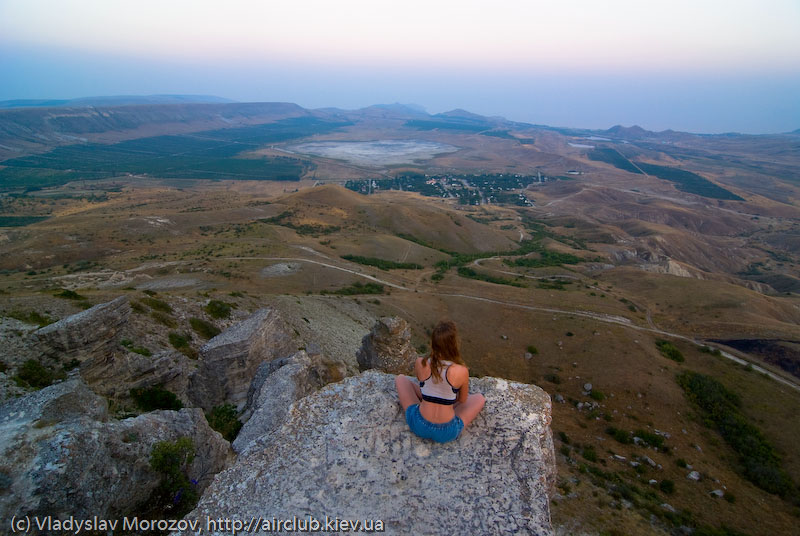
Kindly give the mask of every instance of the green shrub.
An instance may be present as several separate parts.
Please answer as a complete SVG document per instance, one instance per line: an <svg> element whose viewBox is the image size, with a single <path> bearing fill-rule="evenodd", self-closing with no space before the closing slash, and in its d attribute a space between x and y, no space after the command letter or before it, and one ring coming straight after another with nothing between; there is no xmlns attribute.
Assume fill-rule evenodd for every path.
<svg viewBox="0 0 800 536"><path fill-rule="evenodd" d="M423 269L422 265L415 263L398 262L372 257L367 257L352 255L343 255L341 258L364 265L373 266L383 270L402 269Z"/></svg>
<svg viewBox="0 0 800 536"><path fill-rule="evenodd" d="M639 437L646 445L658 448L664 448L664 438L656 434L640 429L634 430L634 436Z"/></svg>
<svg viewBox="0 0 800 536"><path fill-rule="evenodd" d="M741 403L738 395L728 389L718 381L706 375L689 371L685 371L677 376L677 381L684 390L688 399L702 410L706 424L716 428L725 440L739 455L739 470L746 478L765 491L785 497L797 494L796 487L782 467L779 455L760 430L748 422L746 417L740 410Z"/></svg>
<svg viewBox="0 0 800 536"><path fill-rule="evenodd" d="M135 300L131 300L130 304L133 312L139 314L146 314L147 312L147 308L140 302Z"/></svg>
<svg viewBox="0 0 800 536"><path fill-rule="evenodd" d="M676 465L681 468L686 468L688 467L688 463L682 458L678 458L676 461Z"/></svg>
<svg viewBox="0 0 800 536"><path fill-rule="evenodd" d="M14 318L25 323L37 325L43 327L56 321L45 314L41 314L35 311L25 313L18 311L10 311L12 312L6 313L8 317Z"/></svg>
<svg viewBox="0 0 800 536"><path fill-rule="evenodd" d="M601 391L597 390L592 390L589 395L592 399L597 401L601 401L605 399L605 396Z"/></svg>
<svg viewBox="0 0 800 536"><path fill-rule="evenodd" d="M168 410L179 410L183 407L183 403L179 400L175 394L161 387L153 386L155 387L131 389L130 395L134 402L142 411L146 412L163 409Z"/></svg>
<svg viewBox="0 0 800 536"><path fill-rule="evenodd" d="M196 482L190 481L187 475L187 471L195 456L195 448L191 438L183 437L173 441L162 441L154 444L150 457L150 467L160 475L160 483L151 496L150 502L155 510L169 513L176 518L182 517L194 508L199 497L196 487Z"/></svg>
<svg viewBox="0 0 800 536"><path fill-rule="evenodd" d="M162 300L155 298L151 297L141 298L141 302L145 304L155 311L160 311L166 313L172 313L172 307L166 302Z"/></svg>
<svg viewBox="0 0 800 536"><path fill-rule="evenodd" d="M659 482L659 489L663 492L667 494L673 494L675 490L675 484L672 480L666 479Z"/></svg>
<svg viewBox="0 0 800 536"><path fill-rule="evenodd" d="M570 440L568 436L565 432L561 431L559 433L559 437L562 442L566 444L570 444Z"/></svg>
<svg viewBox="0 0 800 536"><path fill-rule="evenodd" d="M537 355L539 352L537 348L533 345L528 345L526 349L527 351L533 355Z"/></svg>
<svg viewBox="0 0 800 536"><path fill-rule="evenodd" d="M667 341L659 339L654 342L659 350L664 356L677 362L684 362L685 359L682 353L671 343Z"/></svg>
<svg viewBox="0 0 800 536"><path fill-rule="evenodd" d="M155 310L150 312L151 317L160 323L168 327L173 329L178 326L178 322L167 313L160 311Z"/></svg>
<svg viewBox="0 0 800 536"><path fill-rule="evenodd" d="M211 412L206 415L207 420L212 429L218 432L227 440L231 442L235 439L243 425L238 419L237 412L235 406L231 404L225 404L223 405L214 407Z"/></svg>
<svg viewBox="0 0 800 536"><path fill-rule="evenodd" d="M14 379L18 385L25 387L30 387L40 389L51 385L56 379L60 379L64 377L63 372L60 374L55 373L45 367L39 362L33 359L29 359L23 363Z"/></svg>
<svg viewBox="0 0 800 536"><path fill-rule="evenodd" d="M545 380L549 382L557 385L562 383L562 379L556 374L551 374L546 374L544 377Z"/></svg>
<svg viewBox="0 0 800 536"><path fill-rule="evenodd" d="M190 337L184 334L180 334L175 332L170 332L168 336L170 344L175 348L180 349L185 348L189 346Z"/></svg>
<svg viewBox="0 0 800 536"><path fill-rule="evenodd" d="M205 339L211 339L220 333L220 329L213 324L203 319L197 318L190 318L189 322L193 330Z"/></svg>
<svg viewBox="0 0 800 536"><path fill-rule="evenodd" d="M617 441L623 444L628 444L632 443L632 439L629 434L623 430L612 427L608 427L605 432L610 435Z"/></svg>
<svg viewBox="0 0 800 536"><path fill-rule="evenodd" d="M218 319L229 318L231 310L231 305L219 300L215 300L211 299L205 307L206 313L213 318Z"/></svg>
<svg viewBox="0 0 800 536"><path fill-rule="evenodd" d="M0 361L0 373L6 373L9 367L4 361Z"/></svg>
<svg viewBox="0 0 800 536"><path fill-rule="evenodd" d="M63 289L55 294L54 293L54 297L56 297L73 300L82 300L87 299L73 290Z"/></svg>
<svg viewBox="0 0 800 536"><path fill-rule="evenodd" d="M716 356L720 356L722 355L721 351L717 348L713 348L708 346L701 346L699 349L701 352L710 354Z"/></svg>
<svg viewBox="0 0 800 536"><path fill-rule="evenodd" d="M589 445L584 447L582 451L582 455L585 460L592 462L597 462L598 456L593 446Z"/></svg>
<svg viewBox="0 0 800 536"><path fill-rule="evenodd" d="M378 283L370 282L364 284L360 282L355 282L350 286L341 288L334 291L322 291L322 294L349 295L374 294L384 294L384 286Z"/></svg>

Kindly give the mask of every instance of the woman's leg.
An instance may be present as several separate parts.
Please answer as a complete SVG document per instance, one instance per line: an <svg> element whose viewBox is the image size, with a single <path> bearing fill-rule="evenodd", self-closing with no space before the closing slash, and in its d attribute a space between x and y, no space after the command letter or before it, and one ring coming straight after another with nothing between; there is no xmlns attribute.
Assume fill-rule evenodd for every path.
<svg viewBox="0 0 800 536"><path fill-rule="evenodd" d="M485 402L485 397L479 393L474 394L470 394L465 402L456 405L455 410L456 415L463 421L465 427L467 427L477 416L484 406Z"/></svg>
<svg viewBox="0 0 800 536"><path fill-rule="evenodd" d="M421 399L421 393L418 394L419 388L411 379L404 375L396 375L395 382L400 402L404 410L414 404L420 403Z"/></svg>

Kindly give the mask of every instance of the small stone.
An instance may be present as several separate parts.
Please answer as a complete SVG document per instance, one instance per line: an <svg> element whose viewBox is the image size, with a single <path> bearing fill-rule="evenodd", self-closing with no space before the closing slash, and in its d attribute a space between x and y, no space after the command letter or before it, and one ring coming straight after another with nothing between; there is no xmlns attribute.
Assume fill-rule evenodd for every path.
<svg viewBox="0 0 800 536"><path fill-rule="evenodd" d="M555 394L553 398L555 402L560 403L565 403L565 401L564 397L560 394Z"/></svg>
<svg viewBox="0 0 800 536"><path fill-rule="evenodd" d="M640 463L635 461L631 461L630 464L630 466L634 467L634 468L639 466L641 465Z"/></svg>
<svg viewBox="0 0 800 536"><path fill-rule="evenodd" d="M613 458L618 461L626 461L626 459L624 456L618 455L614 454L616 455L613 455Z"/></svg>
<svg viewBox="0 0 800 536"><path fill-rule="evenodd" d="M592 388L593 387L591 383L585 383L583 386L584 390L588 392L591 392Z"/></svg>
<svg viewBox="0 0 800 536"><path fill-rule="evenodd" d="M662 503L664 504L661 504L661 508L662 508L673 513L676 513L676 509L672 506L666 503Z"/></svg>
<svg viewBox="0 0 800 536"><path fill-rule="evenodd" d="M657 467L657 463L649 457L645 456L646 457L642 458L644 462L645 462L649 465L654 468Z"/></svg>
<svg viewBox="0 0 800 536"><path fill-rule="evenodd" d="M711 490L710 495L711 495L718 498L722 498L724 495L724 494L723 490L719 489L716 489L712 491Z"/></svg>
<svg viewBox="0 0 800 536"><path fill-rule="evenodd" d="M652 486L652 485L656 485L658 482L658 481L654 479L650 479L648 482L648 484Z"/></svg>
<svg viewBox="0 0 800 536"><path fill-rule="evenodd" d="M524 358L527 360L530 360L533 356L533 354L529 352L527 352L524 354Z"/></svg>
<svg viewBox="0 0 800 536"><path fill-rule="evenodd" d="M702 478L701 477L700 473L697 471L693 471L688 474L686 478L694 481L698 481Z"/></svg>
<svg viewBox="0 0 800 536"><path fill-rule="evenodd" d="M501 335L501 339L504 340L508 340L508 336L506 335Z"/></svg>

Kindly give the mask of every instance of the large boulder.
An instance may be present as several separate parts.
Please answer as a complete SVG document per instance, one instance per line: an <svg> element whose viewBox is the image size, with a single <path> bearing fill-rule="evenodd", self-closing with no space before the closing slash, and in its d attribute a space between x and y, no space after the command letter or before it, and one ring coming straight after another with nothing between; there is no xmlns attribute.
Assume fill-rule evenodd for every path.
<svg viewBox="0 0 800 536"><path fill-rule="evenodd" d="M326 386L292 404L284 423L252 439L233 466L218 475L188 519L230 519L261 520L255 533L263 534L275 530L274 520L313 518L322 524L338 520L381 520L387 533L436 535L465 534L552 534L548 500L555 481L556 469L550 426L551 408L549 396L538 387L492 378L471 380L472 389L483 393L487 400L484 410L455 443L439 444L417 437L409 430L396 395L393 375L370 371ZM223 527L209 533L225 534Z"/></svg>
<svg viewBox="0 0 800 536"><path fill-rule="evenodd" d="M122 398L127 397L131 389L158 386L169 390L185 401L188 387L188 378L196 369L196 364L184 355L174 350L166 350L151 356L146 356L133 352L123 350L102 358L97 357L83 363L80 369L81 376L90 384L95 392L111 398Z"/></svg>
<svg viewBox="0 0 800 536"><path fill-rule="evenodd" d="M331 361L320 354L309 355L303 350L290 357L263 363L259 368L248 393L248 401L241 419L246 422L231 446L238 453L242 452L256 439L270 433L284 423L293 403L333 381L341 380L345 375L347 368L344 363Z"/></svg>
<svg viewBox="0 0 800 536"><path fill-rule="evenodd" d="M199 368L189 379L189 397L193 404L208 410L223 403L233 403L241 411L245 406L250 385L260 364L293 354L297 349L289 332L276 310L272 308L264 308L259 310L245 320L229 328L206 343L200 350Z"/></svg>
<svg viewBox="0 0 800 536"><path fill-rule="evenodd" d="M35 331L32 335L36 348L41 355L64 361L75 359L82 362L94 358L105 358L113 353L118 346L120 331L127 323L131 312L131 308L127 296L121 296L111 301L96 305L84 311L67 317Z"/></svg>
<svg viewBox="0 0 800 536"><path fill-rule="evenodd" d="M12 401L0 408L0 484L0 518L9 519L13 516L49 515L60 518L88 518L95 516L114 518L129 514L146 501L159 483L160 478L148 463L155 442L190 437L196 449L196 457L189 469L189 477L197 480L200 492L209 484L214 474L227 466L232 460L233 454L227 441L209 427L201 410L158 411L119 421L109 419L106 401L92 392L78 376Z"/></svg>
<svg viewBox="0 0 800 536"><path fill-rule="evenodd" d="M362 345L357 354L357 359L361 370L375 369L394 374L406 374L411 372L417 354L411 343L411 330L407 321L399 317L382 317L376 323L369 334L362 339Z"/></svg>

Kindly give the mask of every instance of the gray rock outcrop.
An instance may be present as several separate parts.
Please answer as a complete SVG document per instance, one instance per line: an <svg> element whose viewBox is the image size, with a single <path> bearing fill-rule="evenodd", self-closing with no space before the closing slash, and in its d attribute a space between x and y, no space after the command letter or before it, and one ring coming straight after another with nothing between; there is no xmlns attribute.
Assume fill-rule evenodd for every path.
<svg viewBox="0 0 800 536"><path fill-rule="evenodd" d="M35 331L32 335L36 347L40 354L63 361L76 359L82 362L97 357L104 358L112 354L118 345L120 330L127 324L131 311L127 296L121 296L111 301L96 305L84 311L67 317Z"/></svg>
<svg viewBox="0 0 800 536"><path fill-rule="evenodd" d="M285 325L274 308L265 308L259 310L245 320L229 328L206 343L201 349L198 369L189 379L189 397L193 404L208 410L215 406L225 403L235 404L240 411L244 408L251 382L255 376L258 368L262 363L293 354L297 349Z"/></svg>
<svg viewBox="0 0 800 536"><path fill-rule="evenodd" d="M9 519L14 515L50 515L65 518L71 515L78 517L103 516L109 518L128 514L149 497L159 482L159 476L149 467L149 457L154 444L159 441L190 437L194 443L197 454L188 475L198 481L200 492L207 486L214 474L227 466L233 458L227 441L209 427L201 410L158 411L119 421L109 420L106 401L93 393L80 377L73 378L14 400L0 407L0 480L3 484L0 500L0 518Z"/></svg>
<svg viewBox="0 0 800 536"><path fill-rule="evenodd" d="M549 497L555 483L556 469L550 425L551 411L550 397L538 387L492 378L471 380L472 389L483 393L487 400L484 410L457 441L442 445L417 437L409 430L396 395L393 375L370 371L326 386L292 404L283 424L253 439L230 468L218 475L188 519L224 518L269 520L291 518L325 520L325 516L356 520L382 520L387 534L552 534L549 512Z"/></svg>
<svg viewBox="0 0 800 536"><path fill-rule="evenodd" d="M357 359L361 370L375 369L394 374L407 374L411 372L417 354L411 343L411 330L407 321L398 317L381 317L369 333L362 340L362 346L357 353Z"/></svg>
<svg viewBox="0 0 800 536"><path fill-rule="evenodd" d="M320 354L309 355L303 350L288 358L265 363L259 367L248 394L248 402L242 417L245 423L232 445L237 454L242 452L255 440L271 433L286 421L291 405L296 401L332 382L343 378L347 369L345 364L332 362Z"/></svg>
<svg viewBox="0 0 800 536"><path fill-rule="evenodd" d="M122 350L104 358L98 357L85 362L80 369L81 376L90 384L95 392L111 398L120 398L127 397L130 389L160 386L174 393L185 401L188 387L188 377L196 370L196 363L177 351L163 351L151 356L144 356L134 352Z"/></svg>

